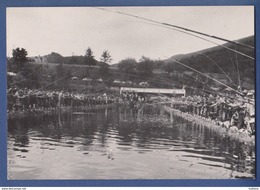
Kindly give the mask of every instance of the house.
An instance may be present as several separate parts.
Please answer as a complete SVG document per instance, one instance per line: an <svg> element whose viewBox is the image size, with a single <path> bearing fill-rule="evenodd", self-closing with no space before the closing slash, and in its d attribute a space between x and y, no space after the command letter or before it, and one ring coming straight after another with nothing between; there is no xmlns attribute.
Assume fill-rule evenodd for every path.
<svg viewBox="0 0 260 190"><path fill-rule="evenodd" d="M142 82L138 84L141 86L149 86L149 83L147 82Z"/></svg>
<svg viewBox="0 0 260 190"><path fill-rule="evenodd" d="M93 80L89 78L88 78L83 78L82 81L86 81L89 82Z"/></svg>
<svg viewBox="0 0 260 190"><path fill-rule="evenodd" d="M79 79L79 78L74 76L74 77L71 78L71 80L76 81L80 80Z"/></svg>

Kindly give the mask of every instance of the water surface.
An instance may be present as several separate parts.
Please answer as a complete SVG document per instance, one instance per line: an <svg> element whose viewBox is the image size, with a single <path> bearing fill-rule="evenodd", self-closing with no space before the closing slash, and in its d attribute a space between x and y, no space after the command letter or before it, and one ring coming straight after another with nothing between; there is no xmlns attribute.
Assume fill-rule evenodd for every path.
<svg viewBox="0 0 260 190"><path fill-rule="evenodd" d="M227 137L221 137L211 130L174 116L171 121L168 115L154 107L145 109L140 113L133 113L129 109L121 107L111 109L91 110L86 113L80 112L72 112L38 117L34 115L23 119L8 119L8 179L15 179L136 179L208 179L255 178L255 148L231 140Z"/></svg>

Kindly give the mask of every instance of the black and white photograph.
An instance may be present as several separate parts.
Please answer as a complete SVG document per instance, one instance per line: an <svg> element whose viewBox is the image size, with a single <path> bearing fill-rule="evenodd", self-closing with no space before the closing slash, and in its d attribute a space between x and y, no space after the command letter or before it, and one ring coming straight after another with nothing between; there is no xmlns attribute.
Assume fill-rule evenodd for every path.
<svg viewBox="0 0 260 190"><path fill-rule="evenodd" d="M86 7L6 7L6 35L7 119L7 180L104 180L213 179L226 179L241 180L256 179L255 120L255 27L254 6L124 6Z"/></svg>

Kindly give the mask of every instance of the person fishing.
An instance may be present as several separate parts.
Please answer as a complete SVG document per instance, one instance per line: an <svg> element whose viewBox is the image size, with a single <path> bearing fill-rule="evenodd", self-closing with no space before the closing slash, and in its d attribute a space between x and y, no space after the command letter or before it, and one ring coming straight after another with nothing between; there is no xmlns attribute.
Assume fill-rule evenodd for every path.
<svg viewBox="0 0 260 190"><path fill-rule="evenodd" d="M59 93L58 98L58 102L57 106L60 110L61 109L62 103L63 90Z"/></svg>

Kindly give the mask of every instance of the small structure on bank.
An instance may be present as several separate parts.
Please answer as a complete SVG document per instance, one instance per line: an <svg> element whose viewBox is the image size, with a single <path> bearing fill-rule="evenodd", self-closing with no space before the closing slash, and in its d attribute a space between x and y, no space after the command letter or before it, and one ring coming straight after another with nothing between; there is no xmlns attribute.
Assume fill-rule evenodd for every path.
<svg viewBox="0 0 260 190"><path fill-rule="evenodd" d="M186 94L186 90L184 88L182 89L173 89L157 88L141 88L125 87L121 87L120 90L120 94L125 93L134 93L151 94L166 94L174 96L184 96L184 98Z"/></svg>

